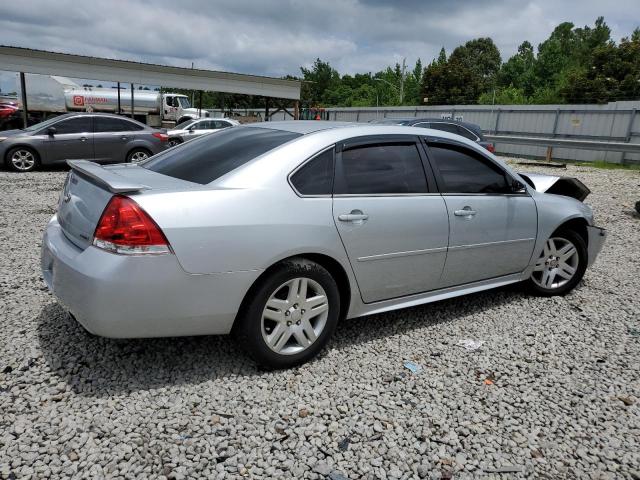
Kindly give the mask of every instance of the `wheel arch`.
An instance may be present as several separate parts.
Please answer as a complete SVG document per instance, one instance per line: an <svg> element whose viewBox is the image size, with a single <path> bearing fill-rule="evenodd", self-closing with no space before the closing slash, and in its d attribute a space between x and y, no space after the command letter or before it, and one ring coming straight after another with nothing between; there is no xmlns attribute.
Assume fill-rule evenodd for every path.
<svg viewBox="0 0 640 480"><path fill-rule="evenodd" d="M351 283L347 272L344 266L337 260L329 255L318 253L299 253L279 260L268 267L254 281L245 294L233 324L232 331L239 325L238 319L244 312L255 290L265 278L266 278L282 263L296 258L310 260L320 265L329 272L336 282L340 296L340 320L346 318L351 304Z"/></svg>
<svg viewBox="0 0 640 480"><path fill-rule="evenodd" d="M30 144L26 143L19 143L12 145L8 146L4 154L4 161L9 161L9 153L13 150L17 148L24 148L29 150L35 153L38 161L41 161L43 157L41 153L37 148Z"/></svg>
<svg viewBox="0 0 640 480"><path fill-rule="evenodd" d="M30 144L21 142L16 144L7 146L6 150L0 159L0 165L4 165L5 168L10 169L12 168L9 165L10 161L9 156L10 152L18 148L24 148L29 150L34 153L36 162L34 169L37 169L38 167L43 165L43 155L37 148Z"/></svg>
<svg viewBox="0 0 640 480"><path fill-rule="evenodd" d="M560 231L565 230L571 230L577 233L584 241L587 247L589 242L589 237L587 228L589 225L588 221L582 217L575 217L563 222L557 227L552 234L552 235Z"/></svg>

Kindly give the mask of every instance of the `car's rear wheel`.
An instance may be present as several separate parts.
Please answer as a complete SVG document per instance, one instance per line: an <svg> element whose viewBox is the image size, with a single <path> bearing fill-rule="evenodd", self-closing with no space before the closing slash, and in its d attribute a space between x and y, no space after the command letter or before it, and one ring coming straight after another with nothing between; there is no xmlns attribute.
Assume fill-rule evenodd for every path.
<svg viewBox="0 0 640 480"><path fill-rule="evenodd" d="M39 158L37 153L33 149L26 147L17 147L8 151L6 159L6 166L12 170L19 172L27 172L35 170L39 163Z"/></svg>
<svg viewBox="0 0 640 480"><path fill-rule="evenodd" d="M144 161L148 159L151 155L149 151L143 148L137 148L130 151L127 156L126 161L128 163L139 163Z"/></svg>
<svg viewBox="0 0 640 480"><path fill-rule="evenodd" d="M541 253L536 261L534 269L528 283L530 290L541 296L563 295L572 290L580 281L585 273L587 261L587 249L583 238L575 232L570 230L566 230L555 233L547 240Z"/></svg>
<svg viewBox="0 0 640 480"><path fill-rule="evenodd" d="M285 261L280 264L250 292L245 306L241 312L237 334L250 355L261 365L268 368L288 368L305 362L317 354L326 344L334 331L340 311L340 301L338 288L335 281L329 272L317 263L300 258Z"/></svg>

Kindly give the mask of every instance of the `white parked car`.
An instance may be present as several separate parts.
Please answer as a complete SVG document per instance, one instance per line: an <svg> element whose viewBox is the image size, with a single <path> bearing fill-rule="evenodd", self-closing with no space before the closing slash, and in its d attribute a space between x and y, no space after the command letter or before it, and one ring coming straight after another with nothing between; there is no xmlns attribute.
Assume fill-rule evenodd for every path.
<svg viewBox="0 0 640 480"><path fill-rule="evenodd" d="M188 120L176 126L175 128L168 131L169 139L169 146L174 146L207 133L226 128L239 125L239 122L235 120L224 118L199 118L201 119Z"/></svg>

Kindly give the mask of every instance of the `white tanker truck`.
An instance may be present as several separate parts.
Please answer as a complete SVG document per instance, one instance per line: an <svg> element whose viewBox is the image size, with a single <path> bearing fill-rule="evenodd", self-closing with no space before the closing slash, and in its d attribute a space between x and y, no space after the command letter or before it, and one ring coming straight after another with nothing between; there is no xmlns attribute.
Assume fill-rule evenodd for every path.
<svg viewBox="0 0 640 480"><path fill-rule="evenodd" d="M76 111L88 111L118 113L118 88L88 87L83 87L67 77L26 74L27 106L31 123L33 119L40 121L52 115ZM191 107L188 97L182 94L144 90L134 90L133 112L136 119L151 126L160 127L163 122L171 122L180 123L191 118L199 118L199 109ZM120 109L123 114L131 115L131 89L120 88ZM17 101L21 102L20 82L17 80L18 90ZM203 110L201 116L209 117L209 113Z"/></svg>

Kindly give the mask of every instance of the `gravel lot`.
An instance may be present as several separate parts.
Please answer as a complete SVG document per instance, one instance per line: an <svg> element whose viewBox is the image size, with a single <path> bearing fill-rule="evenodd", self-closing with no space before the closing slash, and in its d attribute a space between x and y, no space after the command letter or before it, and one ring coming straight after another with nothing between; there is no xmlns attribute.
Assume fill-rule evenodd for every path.
<svg viewBox="0 0 640 480"><path fill-rule="evenodd" d="M17 174L0 172L0 478L206 478L497 478L536 478L639 479L640 473L640 220L632 206L640 197L640 172L568 167L568 173L580 177L594 192L587 200L595 206L597 223L609 229L609 238L600 257L577 290L565 298L533 298L509 288L342 323L328 350L319 359L293 371L259 372L230 338L221 337L116 341L91 336L69 318L44 287L38 267L41 231L53 212L66 172L58 171ZM465 338L485 341L480 351L470 352L456 344ZM402 365L410 359L424 368L416 375Z"/></svg>

